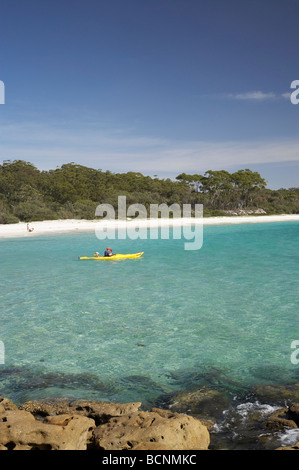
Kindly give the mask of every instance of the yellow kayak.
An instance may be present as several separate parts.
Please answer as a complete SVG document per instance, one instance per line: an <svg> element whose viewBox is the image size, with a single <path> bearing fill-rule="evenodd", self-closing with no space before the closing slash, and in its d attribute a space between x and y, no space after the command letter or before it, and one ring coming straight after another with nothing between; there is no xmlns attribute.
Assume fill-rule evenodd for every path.
<svg viewBox="0 0 299 470"><path fill-rule="evenodd" d="M115 254L110 256L86 257L78 257L79 260L116 260L132 258L139 258L145 252L138 252L140 253L130 254Z"/></svg>

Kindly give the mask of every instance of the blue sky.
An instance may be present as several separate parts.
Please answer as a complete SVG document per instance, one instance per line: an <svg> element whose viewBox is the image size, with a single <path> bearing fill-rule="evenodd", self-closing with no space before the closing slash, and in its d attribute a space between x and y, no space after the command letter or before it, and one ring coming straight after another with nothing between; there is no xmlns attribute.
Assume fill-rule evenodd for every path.
<svg viewBox="0 0 299 470"><path fill-rule="evenodd" d="M290 83L298 78L299 2L295 0L28 0L9 0L1 4L0 33L0 79L5 83L5 104L0 105L0 161L21 159L32 162L40 169L50 169L71 162L115 172L139 171L146 175L175 178L179 173L203 173L208 170L249 168L260 173L267 181L270 188L299 186L299 106L290 102Z"/></svg>

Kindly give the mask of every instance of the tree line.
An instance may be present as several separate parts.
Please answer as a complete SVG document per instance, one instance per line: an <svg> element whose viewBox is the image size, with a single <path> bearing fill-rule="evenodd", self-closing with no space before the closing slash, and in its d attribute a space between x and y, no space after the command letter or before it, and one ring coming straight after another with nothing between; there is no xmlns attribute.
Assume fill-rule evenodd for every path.
<svg viewBox="0 0 299 470"><path fill-rule="evenodd" d="M202 175L181 173L175 180L146 176L138 172L116 173L90 168L70 162L54 170L41 171L29 162L19 160L11 161L6 159L0 167L0 224L28 221L63 219L94 219L97 205L103 203L111 204L117 209L118 195L126 196L127 204L139 203L148 208L150 204L204 204L204 216L228 215L234 212L261 209L268 214L299 213L299 188L273 190L267 189L265 181L259 173L246 169L231 173L224 170L215 171L209 170Z"/></svg>

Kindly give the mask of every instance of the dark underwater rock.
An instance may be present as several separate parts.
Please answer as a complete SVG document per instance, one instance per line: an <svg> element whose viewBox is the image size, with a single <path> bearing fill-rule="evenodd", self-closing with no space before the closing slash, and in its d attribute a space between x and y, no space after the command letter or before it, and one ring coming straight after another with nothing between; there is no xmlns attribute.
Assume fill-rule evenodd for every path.
<svg viewBox="0 0 299 470"><path fill-rule="evenodd" d="M255 391L256 398L262 402L274 405L281 405L282 407L299 402L299 382L296 383L276 385L270 384L256 386Z"/></svg>

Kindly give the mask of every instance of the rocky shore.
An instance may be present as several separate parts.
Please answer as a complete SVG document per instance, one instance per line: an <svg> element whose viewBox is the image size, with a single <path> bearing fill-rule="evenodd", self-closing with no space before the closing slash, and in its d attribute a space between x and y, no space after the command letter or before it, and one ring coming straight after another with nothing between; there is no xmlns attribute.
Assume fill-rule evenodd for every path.
<svg viewBox="0 0 299 470"><path fill-rule="evenodd" d="M176 397L170 409L153 408L149 411L141 410L141 402L122 404L98 401L82 400L56 399L37 401L29 401L18 407L7 398L0 398L0 450L92 450L103 451L126 450L211 450L211 435L214 425L213 418L209 420L199 419L198 411L195 406L201 396L201 410L204 410L204 404L216 398L220 408L225 407L227 403L220 402L213 391L200 391L189 393L183 398ZM298 429L299 425L299 403L294 403L284 408L277 409L263 422L263 430L260 434L261 441L267 441L271 435L279 430ZM299 442L293 445L277 447L277 450L299 450ZM175 411L184 408L195 415L193 416ZM257 416L253 414L252 421L258 421Z"/></svg>
<svg viewBox="0 0 299 470"><path fill-rule="evenodd" d="M159 409L153 409L148 412L140 410L141 403L135 403L121 404L80 400L71 402L65 399L54 401L35 402L35 401L25 403L19 408L8 399L2 398L0 402L0 450L9 450L114 450L207 450L210 442L209 432L205 426L198 420L190 416Z"/></svg>

